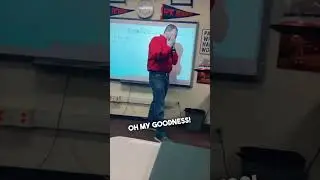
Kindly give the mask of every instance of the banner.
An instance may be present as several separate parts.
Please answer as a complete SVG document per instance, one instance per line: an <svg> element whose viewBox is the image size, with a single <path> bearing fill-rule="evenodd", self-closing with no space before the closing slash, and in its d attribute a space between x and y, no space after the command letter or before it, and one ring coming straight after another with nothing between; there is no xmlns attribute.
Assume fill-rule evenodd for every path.
<svg viewBox="0 0 320 180"><path fill-rule="evenodd" d="M110 6L110 16L120 15L123 14L128 13L133 11L135 10L121 8L112 6Z"/></svg>
<svg viewBox="0 0 320 180"><path fill-rule="evenodd" d="M165 4L164 3L161 10L162 14L161 19L167 19L182 18L194 16L200 15L201 14L190 12L189 12L182 10L176 8Z"/></svg>

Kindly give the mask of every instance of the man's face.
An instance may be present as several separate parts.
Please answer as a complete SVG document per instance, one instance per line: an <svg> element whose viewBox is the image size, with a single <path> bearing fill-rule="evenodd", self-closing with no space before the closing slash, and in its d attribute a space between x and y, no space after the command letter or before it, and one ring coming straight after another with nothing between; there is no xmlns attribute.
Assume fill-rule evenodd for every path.
<svg viewBox="0 0 320 180"><path fill-rule="evenodd" d="M174 29L168 32L166 32L167 39L170 40L175 39L177 36L177 31L178 30Z"/></svg>
<svg viewBox="0 0 320 180"><path fill-rule="evenodd" d="M171 32L171 37L172 39L176 39L177 35L177 30L175 29L174 28Z"/></svg>

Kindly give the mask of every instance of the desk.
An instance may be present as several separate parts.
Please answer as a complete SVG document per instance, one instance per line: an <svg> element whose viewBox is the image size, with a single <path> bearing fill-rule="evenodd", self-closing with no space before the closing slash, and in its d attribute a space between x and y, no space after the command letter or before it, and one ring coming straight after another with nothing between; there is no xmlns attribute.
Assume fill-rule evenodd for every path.
<svg viewBox="0 0 320 180"><path fill-rule="evenodd" d="M148 180L158 153L161 144L159 143L148 141L131 138L125 137L111 137L110 140L110 180Z"/></svg>

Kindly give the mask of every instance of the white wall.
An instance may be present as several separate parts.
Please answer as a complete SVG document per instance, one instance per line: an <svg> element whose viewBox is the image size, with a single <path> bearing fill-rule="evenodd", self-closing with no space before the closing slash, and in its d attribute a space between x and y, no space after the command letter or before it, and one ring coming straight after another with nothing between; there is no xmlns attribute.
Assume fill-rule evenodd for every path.
<svg viewBox="0 0 320 180"><path fill-rule="evenodd" d="M16 62L17 59L8 60L0 63L0 110L4 111L4 116L1 125L11 125L26 126L20 123L20 114L23 112L27 113L28 119L27 126L32 126L52 128L56 128L63 97L66 81L66 74L62 73L52 73L36 68L29 63ZM108 95L108 88L103 81L95 78L71 75L65 99L64 107L62 113L61 123L60 127L64 129L80 130L105 133L109 133L109 121L106 121L106 116L109 108Z"/></svg>
<svg viewBox="0 0 320 180"><path fill-rule="evenodd" d="M30 63L15 62L22 59L13 58L5 62L0 61L0 110L4 111L3 118L0 124L0 166L10 166L32 168L38 168L39 163L41 162L52 145L52 141L55 134L54 131L32 129L29 131L3 128L2 125L35 126L56 129L65 85L66 75L61 73L52 73L34 68ZM100 133L107 133L103 136L99 136L89 133L77 133L61 131L57 140L53 151L43 169L81 173L100 174L109 174L109 136L109 119L107 119L109 107L108 96L109 87L104 85L104 82L95 78L74 76L71 76L61 120L60 128ZM20 113L25 111L29 119L25 125L20 122Z"/></svg>
<svg viewBox="0 0 320 180"><path fill-rule="evenodd" d="M186 107L191 108L198 108L202 109L206 111L210 109L210 85L200 84L196 83L196 73L194 73L194 79L193 88L189 89L185 88L170 87L167 97L171 101L178 101L181 107L180 108L182 112ZM194 3L194 8L180 6L176 8L188 11L193 12L199 13L201 15L192 17L176 19L176 21L194 21L199 22L199 32L203 29L210 29L210 11L209 0L202 0ZM133 85L124 85L117 82L111 82L110 87L110 95L115 96L129 97L129 92L131 90L130 97L135 98L139 98L148 97L152 101L152 96L150 88L137 86ZM147 117L149 107L145 105L137 105L125 104L121 105L117 104L111 104L110 109L110 114L112 114L143 117ZM170 6L170 0L165 1L155 1L155 12L152 19L159 20L161 15L161 5L166 2ZM196 61L195 65L198 65L199 61L204 58L209 59L209 56L199 54L200 42L201 37L201 33L199 33L197 50L196 53ZM114 6L121 7L131 9L135 9L138 1L132 0L127 0L127 5L112 4ZM168 118L175 116L179 116L180 112L178 107L176 108L171 108L166 110L165 116ZM119 16L125 18L138 18L138 17L135 11ZM206 122L210 123L210 112L207 116Z"/></svg>

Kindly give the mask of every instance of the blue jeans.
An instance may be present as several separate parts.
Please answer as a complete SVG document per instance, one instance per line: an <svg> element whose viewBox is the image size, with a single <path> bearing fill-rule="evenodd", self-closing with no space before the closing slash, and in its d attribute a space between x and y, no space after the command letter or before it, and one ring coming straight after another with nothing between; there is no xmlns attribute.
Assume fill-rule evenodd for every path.
<svg viewBox="0 0 320 180"><path fill-rule="evenodd" d="M149 84L152 90L153 94L153 100L150 106L148 117L149 122L161 121L164 120L165 99L165 98L167 94L169 83L169 73L155 72L149 72ZM159 136L165 136L165 133L164 128L160 127L161 128L156 128L157 130L156 135Z"/></svg>

